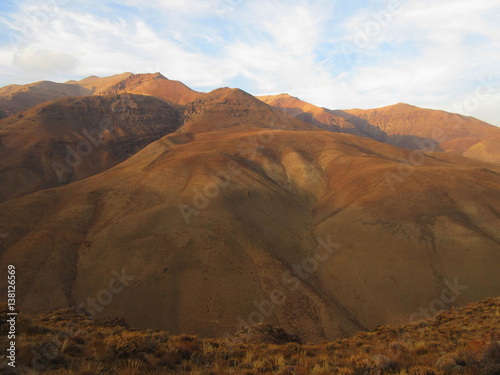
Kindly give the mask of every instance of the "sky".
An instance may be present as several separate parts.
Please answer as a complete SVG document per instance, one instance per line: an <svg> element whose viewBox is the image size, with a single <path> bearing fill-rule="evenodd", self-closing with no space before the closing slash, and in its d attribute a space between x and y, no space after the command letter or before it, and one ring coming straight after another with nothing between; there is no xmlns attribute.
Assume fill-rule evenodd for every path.
<svg viewBox="0 0 500 375"><path fill-rule="evenodd" d="M237 87L255 95L287 93L316 105L333 109L376 108L401 102L470 115L500 127L500 0L494 0L287 0L124 0L120 1L76 0L0 0L0 86L47 80L62 82L72 79L81 79L91 75L106 76L125 72L142 73L160 72L169 79L179 80L193 89L206 92L224 86Z"/></svg>

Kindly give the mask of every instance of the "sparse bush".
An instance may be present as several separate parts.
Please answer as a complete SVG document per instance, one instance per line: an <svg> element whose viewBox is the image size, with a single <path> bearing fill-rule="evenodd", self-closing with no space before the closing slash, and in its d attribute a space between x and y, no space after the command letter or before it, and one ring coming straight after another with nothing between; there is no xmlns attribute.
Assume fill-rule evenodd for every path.
<svg viewBox="0 0 500 375"><path fill-rule="evenodd" d="M407 370L407 374L410 375L444 375L444 372L441 371L427 366L415 366Z"/></svg>
<svg viewBox="0 0 500 375"><path fill-rule="evenodd" d="M475 309L459 309L439 316L442 323L437 330L430 324L415 324L399 327L380 327L374 332L360 334L354 338L303 345L297 342L284 342L280 339L289 337L286 332L264 325L250 332L234 345L229 345L224 339L202 339L188 335L172 336L160 331L139 331L115 324L116 320L76 318L65 310L37 315L30 315L21 321L27 324L18 337L18 348L17 357L20 363L31 363L34 349L51 359L43 362L49 372L57 374L78 374L82 375L103 373L124 374L170 374L186 372L196 375L246 374L273 373L284 375L332 374L351 375L389 374L410 375L450 375L458 372L469 375L487 375L500 374L500 346L494 328L500 326L499 299L483 304L477 304ZM58 334L65 332L64 326L76 322L77 329L74 335ZM483 314L488 314L488 319L480 319Z"/></svg>
<svg viewBox="0 0 500 375"><path fill-rule="evenodd" d="M500 374L500 343L497 341L491 341L484 349L481 364L482 370L482 374L487 375L496 375Z"/></svg>
<svg viewBox="0 0 500 375"><path fill-rule="evenodd" d="M160 362L159 361L160 366L164 366L170 369L175 369L177 364L178 366L182 361L182 357L178 351L174 349L173 349L165 351L165 352Z"/></svg>

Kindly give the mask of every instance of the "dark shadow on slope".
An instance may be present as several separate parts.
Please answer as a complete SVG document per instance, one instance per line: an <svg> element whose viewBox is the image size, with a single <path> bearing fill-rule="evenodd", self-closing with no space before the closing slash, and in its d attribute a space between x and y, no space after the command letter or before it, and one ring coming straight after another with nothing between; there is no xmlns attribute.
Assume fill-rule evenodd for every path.
<svg viewBox="0 0 500 375"><path fill-rule="evenodd" d="M406 149L421 150L436 152L441 152L443 151L438 142L433 139L411 135L405 135L397 134L389 135L377 126L372 124L366 120L341 110L334 110L336 111L326 110L330 113L343 118L350 123L361 132L368 134L368 137L378 141L382 142Z"/></svg>

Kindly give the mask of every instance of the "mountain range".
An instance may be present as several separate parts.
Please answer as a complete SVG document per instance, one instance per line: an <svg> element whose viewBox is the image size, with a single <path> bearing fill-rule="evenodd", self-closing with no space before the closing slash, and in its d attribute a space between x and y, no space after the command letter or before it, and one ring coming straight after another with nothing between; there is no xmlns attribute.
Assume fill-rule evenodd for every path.
<svg viewBox="0 0 500 375"><path fill-rule="evenodd" d="M406 322L424 311L453 306L500 295L500 177L499 128L470 117L401 104L370 110L331 110L315 106L285 94L257 98L239 89L222 88L203 94L158 74L137 75L128 73L105 78L92 77L60 84L46 82L0 89L0 107L6 117L0 120L0 232L5 234L0 243L0 267L16 264L19 309L30 312L76 306L107 316L123 316L131 325L210 337L230 334L244 326L266 321L308 340L334 339L393 322ZM126 286L116 295L108 290L117 278ZM0 291L6 295L7 283L1 280Z"/></svg>

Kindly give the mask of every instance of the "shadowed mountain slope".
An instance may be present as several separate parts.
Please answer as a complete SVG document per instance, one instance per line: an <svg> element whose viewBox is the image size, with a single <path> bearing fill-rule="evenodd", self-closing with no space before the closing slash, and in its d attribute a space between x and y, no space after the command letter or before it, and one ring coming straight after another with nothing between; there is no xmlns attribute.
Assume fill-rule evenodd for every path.
<svg viewBox="0 0 500 375"><path fill-rule="evenodd" d="M43 81L25 85L11 85L0 88L0 119L22 111L44 102L63 97L78 96L83 96L90 95L93 91L76 84L68 84L56 83L48 81Z"/></svg>
<svg viewBox="0 0 500 375"><path fill-rule="evenodd" d="M113 95L111 96L64 98L45 103L0 121L0 178L2 182L0 189L0 200L16 197L35 191L82 179L107 169L121 162L148 144L177 129L180 125L178 109L157 98L137 95Z"/></svg>
<svg viewBox="0 0 500 375"><path fill-rule="evenodd" d="M282 110L287 113L326 130L348 133L366 137L408 149L420 149L430 151L443 151L475 158L480 160L498 163L500 156L500 148L496 147L500 134L500 129L477 119L443 111L426 109L402 103L381 108L366 110L359 109L345 110L331 110L324 108L320 108L286 94L262 96L259 99Z"/></svg>
<svg viewBox="0 0 500 375"><path fill-rule="evenodd" d="M350 121L353 119L343 114L328 109L318 107L286 94L279 95L259 96L257 98L270 105L281 109L286 113L311 124L329 131L351 134L374 139L383 142L387 141L387 135L377 127L361 121Z"/></svg>
<svg viewBox="0 0 500 375"><path fill-rule="evenodd" d="M390 143L403 147L419 149L418 139L413 139L410 137L417 137L421 139L433 139L439 144L451 140L469 138L487 137L493 134L500 134L500 129L494 126L474 118L438 110L433 110L421 108L402 103L377 109L365 110L356 109L343 111L368 122L373 125L378 127L388 134L391 138ZM455 151L452 147L444 150L452 152Z"/></svg>

